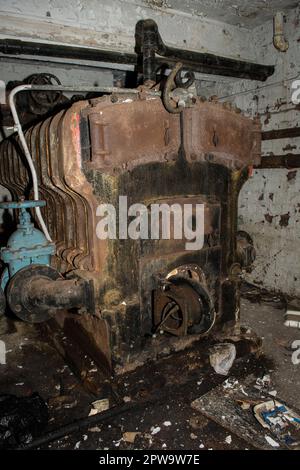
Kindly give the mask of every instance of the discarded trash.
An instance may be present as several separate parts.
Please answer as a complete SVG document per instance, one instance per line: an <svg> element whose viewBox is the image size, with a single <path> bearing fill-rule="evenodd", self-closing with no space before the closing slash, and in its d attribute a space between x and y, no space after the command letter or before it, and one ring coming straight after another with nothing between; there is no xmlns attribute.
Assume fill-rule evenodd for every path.
<svg viewBox="0 0 300 470"><path fill-rule="evenodd" d="M284 325L289 327L300 328L300 301L298 300L293 300L287 305L287 309L284 318Z"/></svg>
<svg viewBox="0 0 300 470"><path fill-rule="evenodd" d="M239 389L239 384L238 380L235 379L231 377L230 377L224 381L223 384L222 383L224 389L236 389L238 387Z"/></svg>
<svg viewBox="0 0 300 470"><path fill-rule="evenodd" d="M127 432L123 433L123 440L128 443L134 443L136 436L140 434L139 432Z"/></svg>
<svg viewBox="0 0 300 470"><path fill-rule="evenodd" d="M231 444L232 443L232 439L231 435L229 435L225 438L225 442L228 444Z"/></svg>
<svg viewBox="0 0 300 470"><path fill-rule="evenodd" d="M265 438L268 443L269 444L273 447L279 447L280 445L269 436L267 435L265 435Z"/></svg>
<svg viewBox="0 0 300 470"><path fill-rule="evenodd" d="M250 404L250 403L243 401L242 402L241 400L240 405L243 410L245 410L249 409L251 405Z"/></svg>
<svg viewBox="0 0 300 470"><path fill-rule="evenodd" d="M298 415L285 405L275 400L270 400L256 405L253 409L254 415L258 421L264 428L268 429L279 442L293 449L300 448L300 418Z"/></svg>
<svg viewBox="0 0 300 470"><path fill-rule="evenodd" d="M151 435L154 435L160 432L161 430L161 428L157 426L158 427L151 427Z"/></svg>
<svg viewBox="0 0 300 470"><path fill-rule="evenodd" d="M217 374L223 375L227 375L232 366L236 356L236 349L234 344L230 343L220 343L213 346L210 350L210 363L213 368Z"/></svg>
<svg viewBox="0 0 300 470"><path fill-rule="evenodd" d="M98 432L102 431L101 430L99 426L95 426L93 427L88 429L88 431L93 433Z"/></svg>
<svg viewBox="0 0 300 470"><path fill-rule="evenodd" d="M4 341L2 340L0 340L0 364L5 365L6 363L6 346Z"/></svg>
<svg viewBox="0 0 300 470"><path fill-rule="evenodd" d="M73 408L77 406L77 400L71 396L67 395L62 395L55 397L51 398L48 400L48 404L49 408L53 408L57 410L62 409L62 408L69 409Z"/></svg>
<svg viewBox="0 0 300 470"><path fill-rule="evenodd" d="M271 379L269 374L265 374L262 378L257 378L254 387L259 390L266 389L266 390L270 387L271 383Z"/></svg>
<svg viewBox="0 0 300 470"><path fill-rule="evenodd" d="M236 400L239 404L243 410L247 410L252 406L256 404L260 403L260 400L244 399L236 399Z"/></svg>
<svg viewBox="0 0 300 470"><path fill-rule="evenodd" d="M166 421L162 424L167 427L170 426L171 426L171 422L170 421Z"/></svg>
<svg viewBox="0 0 300 470"><path fill-rule="evenodd" d="M89 416L93 416L94 415L102 412L108 410L110 406L109 403L109 399L106 398L104 399L97 400L92 403L92 408L90 411Z"/></svg>
<svg viewBox="0 0 300 470"><path fill-rule="evenodd" d="M241 286L241 296L249 300L250 302L255 303L267 302L277 304L280 308L285 302L283 296L274 294L263 288L251 285L244 281Z"/></svg>
<svg viewBox="0 0 300 470"><path fill-rule="evenodd" d="M125 396L124 398L123 396L123 401L126 402L126 403L131 401L131 397L127 396Z"/></svg>
<svg viewBox="0 0 300 470"><path fill-rule="evenodd" d="M0 395L0 449L12 449L16 447L30 443L34 437L39 436L48 423L48 409L46 404L37 392L28 397L18 397L14 395Z"/></svg>

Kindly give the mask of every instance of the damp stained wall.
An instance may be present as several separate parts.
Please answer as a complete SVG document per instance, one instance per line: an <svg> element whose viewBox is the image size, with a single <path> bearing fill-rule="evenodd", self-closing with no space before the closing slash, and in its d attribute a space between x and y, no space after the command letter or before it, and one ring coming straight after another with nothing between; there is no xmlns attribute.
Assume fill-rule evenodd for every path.
<svg viewBox="0 0 300 470"><path fill-rule="evenodd" d="M272 290L300 297L300 169L267 169L256 171L252 178L247 182L241 193L239 201L239 227L248 231L254 237L257 253L257 258L253 272L248 276L249 280ZM296 107L291 101L292 94L291 85L295 79L300 79L300 38L299 9L289 12L285 26L286 37L289 42L289 49L285 53L277 51L272 44L272 22L258 28L256 43L257 50L261 51L261 61L270 60L275 64L275 75L266 82L266 87L254 92L249 104L255 109L255 105L262 121L263 130L268 130L300 126L300 106ZM263 142L262 151L263 155L300 154L300 137L296 138L282 139Z"/></svg>
<svg viewBox="0 0 300 470"><path fill-rule="evenodd" d="M271 290L294 296L300 297L300 169L270 169L256 170L244 186L239 196L239 228L248 231L254 240L257 256L252 273L246 276L247 280ZM287 13L284 27L286 39L290 42L288 52L280 52L273 46L273 27L272 20L252 30L253 40L259 62L275 64L275 74L264 83L260 84L246 80L240 80L227 84L217 82L214 91L224 101L231 101L241 108L243 112L251 116L260 115L263 131L296 127L300 127L300 107L292 103L292 84L296 79L300 80L300 38L299 7ZM262 141L262 155L271 155L300 154L300 138L294 138Z"/></svg>

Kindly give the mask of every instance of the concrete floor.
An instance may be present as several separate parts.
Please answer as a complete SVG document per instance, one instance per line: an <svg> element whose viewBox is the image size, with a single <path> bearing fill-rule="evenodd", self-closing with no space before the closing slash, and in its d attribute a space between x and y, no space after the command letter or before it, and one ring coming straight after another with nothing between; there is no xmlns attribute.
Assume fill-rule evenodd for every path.
<svg viewBox="0 0 300 470"><path fill-rule="evenodd" d="M300 329L297 329L284 326L284 316L285 310L281 302L268 302L252 303L242 297L241 306L241 315L242 323L250 326L257 334L263 338L263 350L265 355L272 360L273 365L268 372L270 374L272 390L276 390L278 395L288 403L300 409L300 364L296 365L292 364L292 355L294 351L291 346L295 340L300 340ZM300 342L298 347L300 350ZM300 352L298 356L300 359Z"/></svg>
<svg viewBox="0 0 300 470"><path fill-rule="evenodd" d="M142 368L115 381L114 395L125 401L154 400L152 404L113 419L108 423L102 424L71 435L47 445L41 448L68 449L194 449L252 449L251 445L193 409L191 402L223 382L226 377L217 375L204 359L206 345L202 344L202 349L198 347L176 354L176 361L173 356L154 364L148 364ZM3 316L0 320L0 339L6 342L6 365L0 365L0 393L12 393L22 397L36 391L49 403L50 421L46 432L79 418L88 416L93 400L100 398L108 398L113 401L110 387L105 386L99 396L95 396L85 390L69 368L51 345L37 331L34 327L17 321L6 320ZM291 359L293 351L290 346L294 340L300 340L300 330L284 327L283 322L284 310L280 304L269 302L253 303L243 297L241 307L242 323L249 326L264 338L263 349L264 355L259 358L249 356L236 360L229 374L241 381L251 373L254 377L261 378L269 373L271 379L270 390L277 392L278 396L292 406L300 408L300 365L293 365ZM137 432L134 443L127 442L127 432Z"/></svg>

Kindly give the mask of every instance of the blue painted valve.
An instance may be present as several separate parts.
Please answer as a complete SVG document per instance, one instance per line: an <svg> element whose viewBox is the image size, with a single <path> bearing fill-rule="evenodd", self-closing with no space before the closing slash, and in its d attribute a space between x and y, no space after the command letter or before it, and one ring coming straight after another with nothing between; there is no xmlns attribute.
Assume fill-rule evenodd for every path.
<svg viewBox="0 0 300 470"><path fill-rule="evenodd" d="M8 282L19 270L32 264L45 265L50 266L51 257L55 252L55 244L48 241L45 236L40 230L36 229L31 221L31 217L27 209L30 208L45 206L45 201L37 201L33 200L29 201L23 201L17 202L4 202L0 203L0 209L19 209L19 222L17 226L17 230L11 235L8 241L7 246L2 248L0 252L0 258L7 265L1 277L1 286L3 293Z"/></svg>
<svg viewBox="0 0 300 470"><path fill-rule="evenodd" d="M48 241L42 232L34 227L27 208L40 207L45 205L45 201L22 201L18 202L8 202L0 203L0 209L19 209L19 223L16 230L10 237L6 246L0 250L0 258L7 265L1 277L0 296L0 314L5 312L7 305L16 316L24 321L32 323L38 323L49 320L58 310L75 309L90 313L95 311L95 297L93 283L74 275L67 279L63 277L60 273L50 266L51 257L55 252L55 244Z"/></svg>

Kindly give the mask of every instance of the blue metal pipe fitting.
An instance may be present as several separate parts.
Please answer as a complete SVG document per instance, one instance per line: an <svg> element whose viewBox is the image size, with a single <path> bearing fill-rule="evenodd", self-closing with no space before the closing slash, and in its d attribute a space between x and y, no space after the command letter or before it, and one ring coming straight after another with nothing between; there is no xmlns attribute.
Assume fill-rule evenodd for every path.
<svg viewBox="0 0 300 470"><path fill-rule="evenodd" d="M4 202L0 203L0 208L5 209L19 209L19 222L17 226L17 230L10 236L6 247L2 248L0 252L0 258L7 266L1 277L1 288L4 291L8 281L21 269L32 264L50 266L51 257L55 252L55 244L49 242L41 231L35 228L31 221L31 217L27 209L29 208L45 206L45 201L24 201L17 202Z"/></svg>

